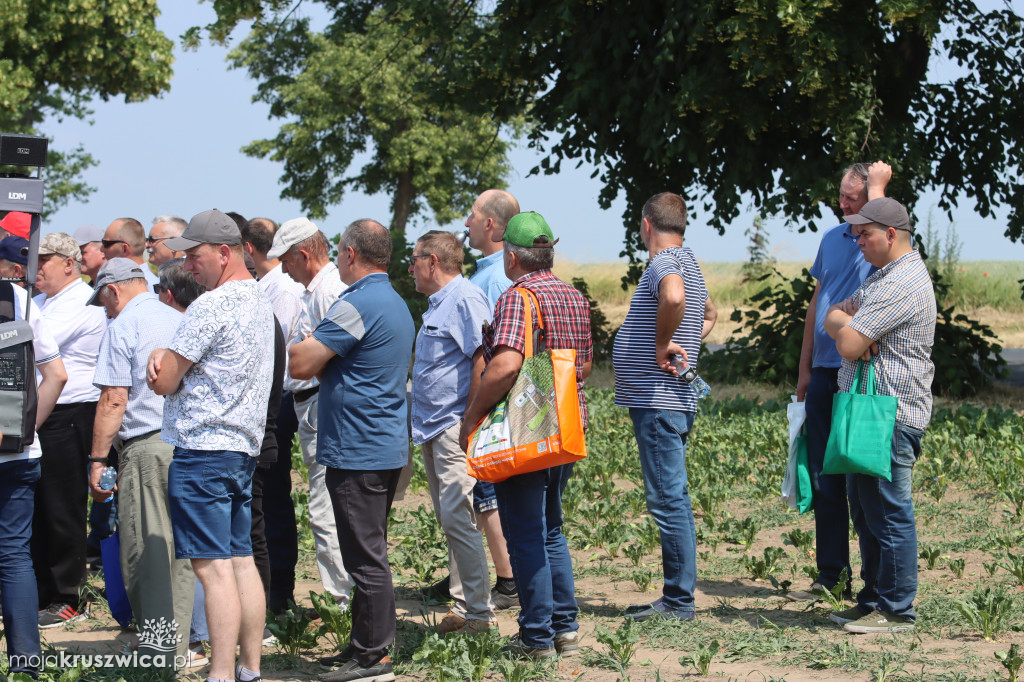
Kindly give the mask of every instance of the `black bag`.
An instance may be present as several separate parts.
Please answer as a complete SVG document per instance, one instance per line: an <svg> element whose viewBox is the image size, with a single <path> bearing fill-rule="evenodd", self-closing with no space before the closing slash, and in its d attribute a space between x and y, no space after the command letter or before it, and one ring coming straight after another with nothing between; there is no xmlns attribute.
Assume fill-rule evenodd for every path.
<svg viewBox="0 0 1024 682"><path fill-rule="evenodd" d="M33 335L28 321L15 319L13 283L0 281L0 431L4 435L0 444L0 453L20 453L34 442L37 401L35 374Z"/></svg>

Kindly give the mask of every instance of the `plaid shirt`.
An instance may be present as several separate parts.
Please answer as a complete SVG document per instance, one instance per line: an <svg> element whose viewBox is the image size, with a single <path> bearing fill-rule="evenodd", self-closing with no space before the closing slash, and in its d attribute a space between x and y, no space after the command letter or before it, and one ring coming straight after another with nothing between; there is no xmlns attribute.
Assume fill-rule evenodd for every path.
<svg viewBox="0 0 1024 682"><path fill-rule="evenodd" d="M515 281L499 298L495 306L492 326L484 331L483 344L485 361L490 361L497 347L506 346L525 354L525 308L521 296L514 288L522 286L535 294L540 306L548 349L576 349L577 388L583 426L588 426L588 412L584 394L583 365L593 359L593 346L591 334L589 305L584 297L575 289L555 277L549 269L543 269L528 274ZM537 322L536 311L533 311L534 326Z"/></svg>
<svg viewBox="0 0 1024 682"><path fill-rule="evenodd" d="M919 252L915 250L890 263L867 278L852 297L859 308L848 326L878 342L879 354L873 358L877 394L898 397L897 422L923 430L929 424L932 408L931 382L935 371L931 356L936 320L936 305L932 281ZM858 363L844 359L839 374L839 386L842 391L849 391Z"/></svg>

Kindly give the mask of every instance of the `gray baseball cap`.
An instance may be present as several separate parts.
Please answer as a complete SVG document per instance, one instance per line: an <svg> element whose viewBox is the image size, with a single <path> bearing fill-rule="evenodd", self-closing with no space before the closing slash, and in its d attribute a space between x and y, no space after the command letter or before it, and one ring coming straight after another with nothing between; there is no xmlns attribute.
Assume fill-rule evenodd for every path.
<svg viewBox="0 0 1024 682"><path fill-rule="evenodd" d="M143 266L127 258L120 257L106 261L100 269L97 275L94 287L94 292L87 302L92 305L100 306L99 297L100 293L106 285L128 280L145 277Z"/></svg>
<svg viewBox="0 0 1024 682"><path fill-rule="evenodd" d="M77 228L73 234L74 239L80 247L91 242L100 242L104 239L105 232L104 228L89 224Z"/></svg>
<svg viewBox="0 0 1024 682"><path fill-rule="evenodd" d="M861 224L876 223L885 227L891 227L913 233L914 229L910 224L909 216L904 206L895 200L887 197L870 200L863 207L858 214L844 216L844 220L852 225Z"/></svg>
<svg viewBox="0 0 1024 682"><path fill-rule="evenodd" d="M272 245L267 254L267 258L279 258L293 246L311 237L319 231L317 226L307 218L301 217L288 220L282 224L275 234Z"/></svg>
<svg viewBox="0 0 1024 682"><path fill-rule="evenodd" d="M172 251L183 251L202 244L215 244L236 245L241 244L241 237L237 224L224 213L216 209L210 209L193 216L183 234L179 237L166 240L165 246Z"/></svg>

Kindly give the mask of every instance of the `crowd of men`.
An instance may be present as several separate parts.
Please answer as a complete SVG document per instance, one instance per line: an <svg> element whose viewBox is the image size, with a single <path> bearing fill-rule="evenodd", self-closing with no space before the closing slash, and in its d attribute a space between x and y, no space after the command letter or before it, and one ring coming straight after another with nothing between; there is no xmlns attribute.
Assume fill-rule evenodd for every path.
<svg viewBox="0 0 1024 682"><path fill-rule="evenodd" d="M0 587L11 671L38 675L39 630L81 619L88 544L85 490L92 492L92 534L109 535L116 515L125 588L137 623L190 623L190 637L173 637L174 657L159 658L162 642L141 630L137 649L162 666L209 664L208 680L259 681L266 611L281 612L294 600L297 536L291 493L291 445L296 436L309 474L309 516L323 588L352 613L351 638L343 650L321 660L326 681L391 680L396 611L387 543L387 517L409 467L410 440L421 448L433 506L448 543L449 576L423 593L453 603L437 632L475 634L497 626L495 611L519 605L518 630L505 650L535 660L578 653L578 608L560 501L574 465L560 465L485 485L468 475L465 454L475 426L506 396L523 366L527 310L516 288L532 291L549 349L574 349L579 410L587 426L584 386L594 355L587 299L552 274L556 235L540 213L524 212L508 192L490 189L479 196L467 221L469 245L483 254L464 278L464 245L450 232L431 230L416 240L408 269L427 304L418 333L408 307L389 282L392 235L376 220L356 220L341 232L335 264L326 235L305 217L283 223L208 209L189 220L162 214L148 231L130 217L41 238L35 301L5 280L0 294L13 289L13 320L30 315L38 374L37 441L20 453L0 453ZM812 273L819 282L807 316L798 395L807 402L820 575L802 599L840 584L850 594L847 528L851 516L861 544L863 586L853 608L832 615L850 632L889 632L913 627L917 548L909 479L929 417L935 301L905 208L883 195L891 170L878 163L853 166L844 173L839 200L847 221L825 233ZM650 258L614 345L615 403L628 409L635 429L648 509L661 533L664 586L660 599L625 610L625 618L692 620L695 614L696 538L684 456L701 397L679 374L680 364L698 366L701 343L718 318L695 254L683 244L688 212L681 196L663 192L644 205L639 229ZM859 358L874 359L878 392L900 399L892 446L892 482L863 475L829 476L820 473L834 393L849 388ZM24 279L29 249L27 221L13 212L0 222L0 277ZM100 476L117 462L116 507ZM498 578L492 588L484 537Z"/></svg>

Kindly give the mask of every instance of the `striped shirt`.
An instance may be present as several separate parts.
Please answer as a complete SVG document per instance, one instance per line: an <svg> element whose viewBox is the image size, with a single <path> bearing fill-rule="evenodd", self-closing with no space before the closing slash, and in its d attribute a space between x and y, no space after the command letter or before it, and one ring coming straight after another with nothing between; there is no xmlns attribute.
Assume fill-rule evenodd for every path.
<svg viewBox="0 0 1024 682"><path fill-rule="evenodd" d="M878 342L879 354L873 358L877 394L898 397L897 422L914 428L925 430L930 420L932 407L931 383L935 372L931 357L936 319L936 305L931 278L918 251L914 250L890 263L867 278L851 298L859 307L848 326ZM858 363L843 359L838 380L841 391L849 391Z"/></svg>
<svg viewBox="0 0 1024 682"><path fill-rule="evenodd" d="M649 262L632 298L626 318L616 336L613 351L613 362L615 377L615 404L624 407L673 410L689 412L697 412L697 397L691 385L659 367L656 358L656 331L660 283L666 276L676 275L682 278L686 295L686 307L683 319L671 339L686 350L690 365L697 366L708 291L703 276L692 250L686 247L671 247L657 253Z"/></svg>
<svg viewBox="0 0 1024 682"><path fill-rule="evenodd" d="M127 303L115 319L110 322L100 344L93 384L97 387L125 387L129 390L125 414L117 435L122 441L162 429L164 398L155 394L146 384L147 361L153 349L169 347L184 315L160 302L155 294L147 293L137 295Z"/></svg>
<svg viewBox="0 0 1024 682"><path fill-rule="evenodd" d="M493 324L485 330L483 338L484 358L489 363L498 346L506 346L525 354L525 310L522 295L513 288L522 287L534 292L540 305L546 341L548 349L576 349L575 360L578 398L584 429L588 423L588 411L583 389L583 365L593 359L593 347L590 324L590 310L588 302L577 290L558 279L549 269L542 269L525 275L514 282L510 288L500 296L495 306ZM536 327L537 315L533 310L533 320Z"/></svg>

